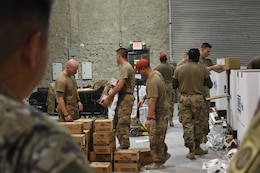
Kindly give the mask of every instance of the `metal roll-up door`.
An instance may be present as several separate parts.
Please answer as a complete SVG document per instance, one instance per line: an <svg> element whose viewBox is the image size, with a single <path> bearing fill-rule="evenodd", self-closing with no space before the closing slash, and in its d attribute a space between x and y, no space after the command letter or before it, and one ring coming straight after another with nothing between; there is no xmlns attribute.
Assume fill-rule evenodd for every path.
<svg viewBox="0 0 260 173"><path fill-rule="evenodd" d="M202 42L209 42L213 46L211 54L209 57L216 63L216 58L225 57L241 57L241 65L245 66L250 59L260 54L260 1L256 0L220 0L216 1L212 0L171 0L172 8L171 6L172 22L172 52L174 61L178 62L186 51L191 48L199 48Z"/></svg>

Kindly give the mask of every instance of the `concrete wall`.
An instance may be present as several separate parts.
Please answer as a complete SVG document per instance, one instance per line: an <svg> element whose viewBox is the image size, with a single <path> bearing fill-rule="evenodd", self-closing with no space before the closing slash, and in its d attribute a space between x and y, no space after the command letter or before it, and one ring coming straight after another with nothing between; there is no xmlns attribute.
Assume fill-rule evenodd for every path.
<svg viewBox="0 0 260 173"><path fill-rule="evenodd" d="M126 48L129 48L129 41L145 41L147 47L150 51L150 57L152 68L159 62L158 56L162 52L169 54L168 27L168 0L111 0L107 1L101 0L56 0L52 13L49 43L49 64L44 78L39 87L47 87L52 80L52 74L51 63L63 63L63 69L68 57L68 47L74 47L78 49L78 56L76 58L80 64L79 71L79 84L81 81L81 62L92 61L93 76L93 80L83 80L84 85L94 82L101 79L107 79L113 77L118 77L118 73L119 69L116 62L115 55L115 50L121 45ZM82 42L85 47L79 47Z"/></svg>

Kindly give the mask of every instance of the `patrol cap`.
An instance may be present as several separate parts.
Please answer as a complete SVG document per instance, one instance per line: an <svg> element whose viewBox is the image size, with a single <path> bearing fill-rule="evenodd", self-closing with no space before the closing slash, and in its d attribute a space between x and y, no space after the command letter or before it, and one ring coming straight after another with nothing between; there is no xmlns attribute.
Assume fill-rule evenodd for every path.
<svg viewBox="0 0 260 173"><path fill-rule="evenodd" d="M139 59L141 60L137 61L135 67L132 72L135 73L139 70L143 68L146 68L150 66L149 63L150 62L146 59Z"/></svg>
<svg viewBox="0 0 260 173"><path fill-rule="evenodd" d="M160 60L167 60L167 55L165 53L161 53L163 54L160 54Z"/></svg>

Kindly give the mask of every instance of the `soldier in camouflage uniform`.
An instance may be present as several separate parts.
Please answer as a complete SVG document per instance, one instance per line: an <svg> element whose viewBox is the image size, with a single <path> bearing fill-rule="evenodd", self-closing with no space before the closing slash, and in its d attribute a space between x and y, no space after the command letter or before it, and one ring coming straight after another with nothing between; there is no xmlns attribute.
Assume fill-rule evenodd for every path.
<svg viewBox="0 0 260 173"><path fill-rule="evenodd" d="M170 126L174 126L173 120L174 110L175 95L175 91L172 87L172 79L175 68L174 66L168 63L167 62L167 55L163 53L161 55L160 53L160 58L161 64L157 65L155 68L155 70L159 71L163 77L165 83L166 89L167 98L170 106L169 108L171 113L169 119L169 124Z"/></svg>
<svg viewBox="0 0 260 173"><path fill-rule="evenodd" d="M212 71L212 70L219 73L223 71L223 70L222 66L218 64L214 65L211 59L207 58L210 54L212 46L208 43L202 43L200 49L200 57L199 64L200 64L204 66L210 71ZM204 110L203 123L204 134L202 136L201 142L206 142L207 140L206 136L209 132L209 122L208 124L209 119L210 101L205 101L204 107L203 110ZM203 94L204 98L210 97L210 91L208 87L206 86L204 86L203 90Z"/></svg>
<svg viewBox="0 0 260 173"><path fill-rule="evenodd" d="M199 59L200 54L198 49L190 49L188 53L189 55L189 62L177 67L174 73L173 82L173 89L178 87L181 94L179 102L179 120L183 126L185 146L190 150L186 157L190 159L195 159L195 155L200 155L205 154L208 152L201 149L200 146L201 141L201 137L203 133L203 129L201 129L202 121L204 115L202 111L204 103L204 98L202 94L204 85L210 88L212 87L212 83L209 76L209 71L203 66L197 63Z"/></svg>
<svg viewBox="0 0 260 173"><path fill-rule="evenodd" d="M117 63L121 66L119 79L117 84L113 90L109 95L109 96L102 100L102 105L106 107L107 107L112 100L116 94L118 94L118 98L117 105L115 110L115 114L113 122L114 123L114 127L116 130L117 137L120 145L119 148L122 149L127 149L130 147L130 143L129 139L130 135L129 133L131 120L131 114L134 101L135 98L134 98L133 94L135 82L134 74L132 73L132 69L133 69L131 65L127 60L127 50L124 48L120 48L116 51L116 55Z"/></svg>
<svg viewBox="0 0 260 173"><path fill-rule="evenodd" d="M140 59L136 64L134 71L135 73L137 72L143 77L147 77L146 86L146 95L142 98L138 104L139 107L141 107L145 100L148 99L148 111L147 120L145 124L147 126L149 133L149 137L151 153L154 162L152 164L145 166L145 169L160 169L164 168L163 164L170 158L170 154L167 151L167 146L165 142L165 137L167 129L168 121L170 114L169 103L166 98L166 89L165 85L164 80L161 74L157 71L152 70L150 67L149 61L145 59Z"/></svg>
<svg viewBox="0 0 260 173"><path fill-rule="evenodd" d="M58 105L58 112L59 120L63 122L66 121L72 121L80 118L79 110L80 111L84 110L83 109L83 104L82 104L80 99L79 94L77 91L77 83L74 77L74 76L77 72L78 67L78 63L73 59L71 59L67 61L66 66L64 70L58 77L56 80L55 85L56 96Z"/></svg>
<svg viewBox="0 0 260 173"><path fill-rule="evenodd" d="M250 126L245 135L237 152L234 157L235 158L232 158L230 166L228 170L228 173L258 173L260 169L260 154L259 156L260 150L259 137L260 129L260 125L259 127L260 121L260 100L258 106L258 107L254 117L251 122Z"/></svg>
<svg viewBox="0 0 260 173"><path fill-rule="evenodd" d="M49 23L49 19L52 2L51 0L2 0L0 8L0 21L3 25L0 29L0 48L1 52L0 85L0 157L0 173L66 173L72 172L91 173L92 171L82 152L69 133L66 129L33 108L22 103L22 98L26 98L36 86L42 78L46 68L48 57L48 50L47 43Z"/></svg>

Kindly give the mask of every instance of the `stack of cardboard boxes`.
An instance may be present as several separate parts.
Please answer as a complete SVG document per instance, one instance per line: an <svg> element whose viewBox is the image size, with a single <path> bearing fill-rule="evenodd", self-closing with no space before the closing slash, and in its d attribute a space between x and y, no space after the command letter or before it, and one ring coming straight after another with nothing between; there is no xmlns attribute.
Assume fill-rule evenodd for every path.
<svg viewBox="0 0 260 173"><path fill-rule="evenodd" d="M112 171L117 172L138 172L142 166L152 163L153 159L152 160L150 149L148 148L136 148L127 150L119 149L116 150L115 132L113 128L113 119L79 119L72 122L59 122L63 125L69 130L72 136L84 153L86 157L91 162L90 165L95 173L112 173Z"/></svg>
<svg viewBox="0 0 260 173"><path fill-rule="evenodd" d="M94 150L93 149L92 141L93 141L91 137L92 137L93 131L93 119L79 119L72 122L60 122L60 124L61 124L67 128L76 142L76 144L77 142L84 153L85 156L88 157L90 151Z"/></svg>
<svg viewBox="0 0 260 173"><path fill-rule="evenodd" d="M94 123L94 127L95 131L93 134L93 147L94 151L90 152L89 160L93 163L90 164L94 171L96 172L98 171L95 171L99 166L97 165L102 165L102 167L106 167L106 169L103 169L105 173L109 173L108 170L111 170L112 173L113 154L116 148L115 135L115 133L113 129L113 123L112 119L97 119ZM99 172L101 173L100 169Z"/></svg>

